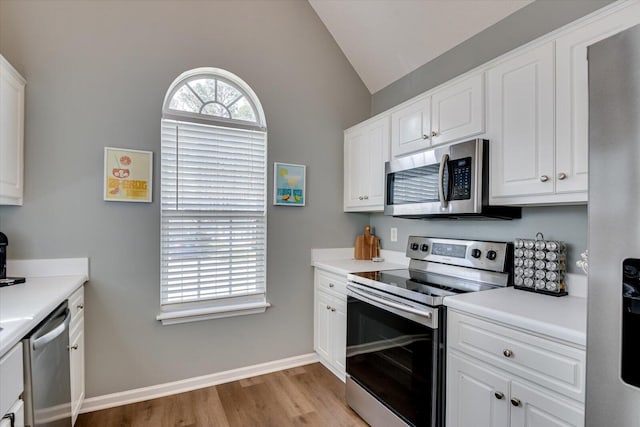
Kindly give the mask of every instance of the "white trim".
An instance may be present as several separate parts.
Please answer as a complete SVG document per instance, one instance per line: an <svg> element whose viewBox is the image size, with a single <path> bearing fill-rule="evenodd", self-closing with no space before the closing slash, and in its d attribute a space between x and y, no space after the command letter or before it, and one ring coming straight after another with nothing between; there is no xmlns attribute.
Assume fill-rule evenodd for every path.
<svg viewBox="0 0 640 427"><path fill-rule="evenodd" d="M89 275L89 258L63 258L61 259L43 259L21 260L7 260L7 269L10 276L27 277L46 277L59 276L82 275L86 276L88 281Z"/></svg>
<svg viewBox="0 0 640 427"><path fill-rule="evenodd" d="M265 301L264 302L236 304L213 307L208 307L190 308L178 310L162 312L156 316L156 320L162 321L162 325L169 325L221 318L237 316L241 315L258 314L264 312L272 305Z"/></svg>
<svg viewBox="0 0 640 427"><path fill-rule="evenodd" d="M318 362L319 358L316 352L273 361L216 373L162 384L93 397L86 399L80 409L80 413L86 413L157 398L207 387L248 378Z"/></svg>

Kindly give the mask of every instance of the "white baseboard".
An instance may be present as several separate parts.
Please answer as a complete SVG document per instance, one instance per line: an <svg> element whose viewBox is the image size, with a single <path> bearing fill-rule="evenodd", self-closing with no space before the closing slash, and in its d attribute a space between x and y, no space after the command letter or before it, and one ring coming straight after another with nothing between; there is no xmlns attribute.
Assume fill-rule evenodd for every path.
<svg viewBox="0 0 640 427"><path fill-rule="evenodd" d="M79 413L86 413L157 398L207 387L248 378L273 372L318 362L319 358L315 352L307 354L273 361L212 374L146 387L85 399Z"/></svg>

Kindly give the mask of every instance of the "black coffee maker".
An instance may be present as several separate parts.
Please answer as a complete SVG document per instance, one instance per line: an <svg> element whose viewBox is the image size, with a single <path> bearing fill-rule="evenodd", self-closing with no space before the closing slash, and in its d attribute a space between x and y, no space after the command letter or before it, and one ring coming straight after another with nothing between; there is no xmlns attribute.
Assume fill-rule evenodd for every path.
<svg viewBox="0 0 640 427"><path fill-rule="evenodd" d="M6 277L7 271L6 265L7 261L7 256L8 238L4 233L0 232L0 286L7 286L25 282L25 278Z"/></svg>

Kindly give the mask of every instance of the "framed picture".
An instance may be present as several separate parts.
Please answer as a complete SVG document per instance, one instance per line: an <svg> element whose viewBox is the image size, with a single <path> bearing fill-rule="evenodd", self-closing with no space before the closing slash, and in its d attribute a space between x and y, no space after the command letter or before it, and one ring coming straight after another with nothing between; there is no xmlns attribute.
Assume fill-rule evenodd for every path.
<svg viewBox="0 0 640 427"><path fill-rule="evenodd" d="M104 152L104 186L103 195L105 201L146 202L152 202L152 182L153 152L126 149L110 147L105 147Z"/></svg>
<svg viewBox="0 0 640 427"><path fill-rule="evenodd" d="M306 184L306 166L293 164L274 162L274 205L293 206L305 206L306 196L305 186Z"/></svg>

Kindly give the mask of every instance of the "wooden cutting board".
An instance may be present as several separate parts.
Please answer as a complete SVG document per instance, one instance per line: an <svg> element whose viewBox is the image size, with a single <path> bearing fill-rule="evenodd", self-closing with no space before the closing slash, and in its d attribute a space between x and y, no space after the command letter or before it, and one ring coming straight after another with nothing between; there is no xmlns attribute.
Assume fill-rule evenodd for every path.
<svg viewBox="0 0 640 427"><path fill-rule="evenodd" d="M354 246L354 258L358 260L370 260L374 257L378 257L380 253L380 240L376 236L371 234L371 227L367 225L364 230L364 235L357 235Z"/></svg>

